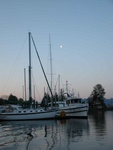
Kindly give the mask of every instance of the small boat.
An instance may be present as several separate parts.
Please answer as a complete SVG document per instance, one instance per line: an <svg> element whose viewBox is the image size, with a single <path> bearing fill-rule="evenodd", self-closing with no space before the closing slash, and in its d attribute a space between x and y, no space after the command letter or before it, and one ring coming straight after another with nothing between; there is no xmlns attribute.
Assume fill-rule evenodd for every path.
<svg viewBox="0 0 113 150"><path fill-rule="evenodd" d="M42 68L42 70L46 79L47 82L47 78L44 71L39 55L35 44L32 36L30 32L29 33L29 100L31 103L31 108L27 109L24 109L17 106L15 107L14 105L9 107L9 109L6 108L1 110L0 113L0 120L31 120L46 119L51 119L55 118L56 112L57 114L57 109L53 109L51 106L51 109L47 110L41 109L43 108L39 109L33 109L32 106L32 98L31 83L31 39L32 39L36 52L37 55ZM48 82L47 83L48 85Z"/></svg>
<svg viewBox="0 0 113 150"><path fill-rule="evenodd" d="M58 101L53 103L53 107L57 107L58 109L58 113L56 114L56 118L60 118L58 119L63 118L88 118L88 112L89 106L88 108L88 103L82 103L80 98L76 98L70 97L68 98L63 101ZM51 105L51 104L50 102L49 105L49 109Z"/></svg>

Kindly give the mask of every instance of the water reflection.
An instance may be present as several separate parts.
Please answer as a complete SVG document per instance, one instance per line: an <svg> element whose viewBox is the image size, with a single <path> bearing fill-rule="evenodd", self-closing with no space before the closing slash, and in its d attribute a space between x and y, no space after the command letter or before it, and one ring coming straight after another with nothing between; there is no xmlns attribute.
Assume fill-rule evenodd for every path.
<svg viewBox="0 0 113 150"><path fill-rule="evenodd" d="M90 114L91 116L90 120L91 118L93 125L93 126L95 130L94 130L96 134L97 137L99 138L105 136L107 132L106 124L106 120L105 116L106 112L102 111L98 111L96 112L97 111L93 112Z"/></svg>
<svg viewBox="0 0 113 150"><path fill-rule="evenodd" d="M1 122L0 125L0 148L6 150L14 150L18 149L25 150L34 150L39 149L46 150L57 149L61 149L62 147L62 150L70 149L70 144L74 142L78 142L82 141L82 138L84 134L89 135L89 127L88 120L84 120L71 119L67 120L58 120L38 121L25 121L19 122L21 121L11 122Z"/></svg>

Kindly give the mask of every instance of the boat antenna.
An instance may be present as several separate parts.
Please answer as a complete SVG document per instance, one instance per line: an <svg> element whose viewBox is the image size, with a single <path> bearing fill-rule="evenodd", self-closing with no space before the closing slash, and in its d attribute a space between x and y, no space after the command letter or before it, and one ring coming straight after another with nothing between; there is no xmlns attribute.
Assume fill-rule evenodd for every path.
<svg viewBox="0 0 113 150"><path fill-rule="evenodd" d="M68 81L66 81L66 91L68 95Z"/></svg>

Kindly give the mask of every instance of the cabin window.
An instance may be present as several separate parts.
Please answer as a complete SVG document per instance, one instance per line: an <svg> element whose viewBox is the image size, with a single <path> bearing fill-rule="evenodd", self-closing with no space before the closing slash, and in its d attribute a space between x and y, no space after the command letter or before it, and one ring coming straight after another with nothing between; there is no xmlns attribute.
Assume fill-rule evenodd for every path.
<svg viewBox="0 0 113 150"><path fill-rule="evenodd" d="M60 108L65 106L64 105L62 102L60 105L59 103L59 106Z"/></svg>
<svg viewBox="0 0 113 150"><path fill-rule="evenodd" d="M67 100L66 103L68 106L70 104L70 100Z"/></svg>
<svg viewBox="0 0 113 150"><path fill-rule="evenodd" d="M57 107L59 107L59 104L54 105Z"/></svg>
<svg viewBox="0 0 113 150"><path fill-rule="evenodd" d="M75 100L73 99L72 98L71 103L75 103Z"/></svg>

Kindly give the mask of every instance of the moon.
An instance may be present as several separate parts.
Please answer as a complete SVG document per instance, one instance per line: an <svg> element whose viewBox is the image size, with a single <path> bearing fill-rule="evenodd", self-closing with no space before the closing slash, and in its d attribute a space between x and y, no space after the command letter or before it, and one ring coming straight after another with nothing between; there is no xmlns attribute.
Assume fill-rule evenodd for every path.
<svg viewBox="0 0 113 150"><path fill-rule="evenodd" d="M64 46L60 45L60 49L61 48Z"/></svg>

